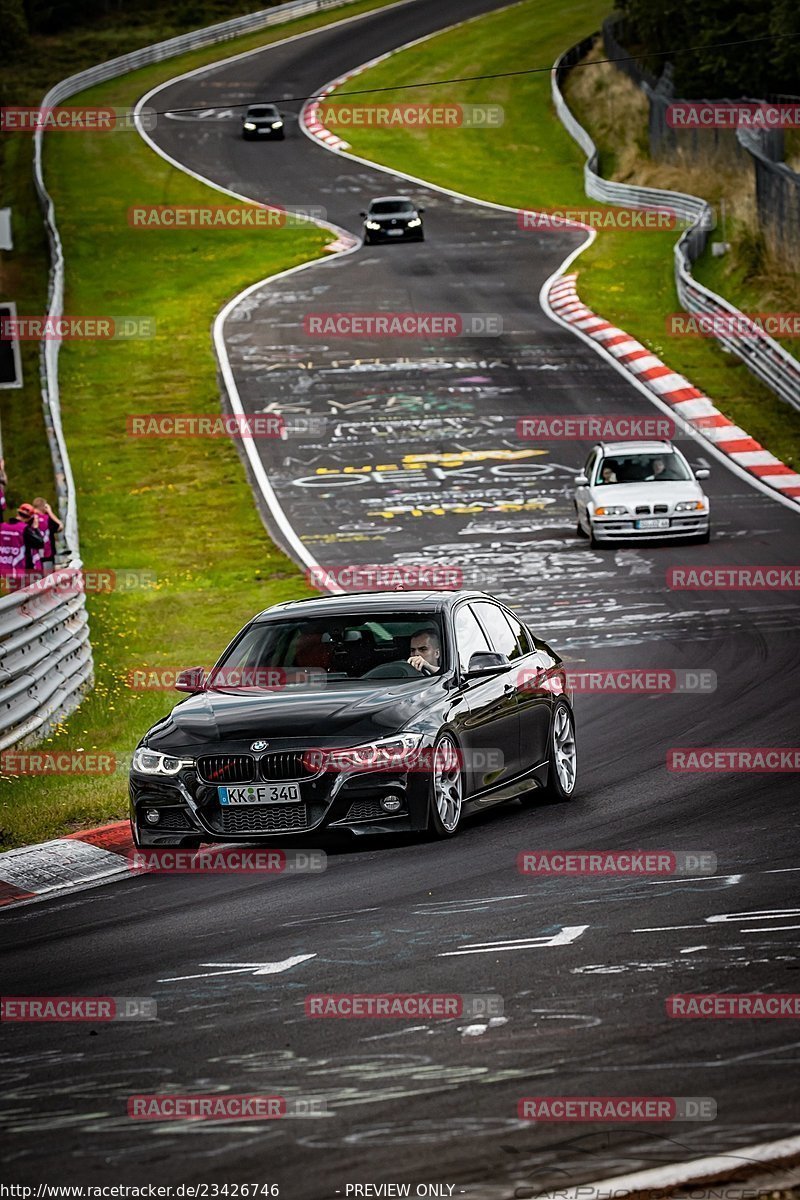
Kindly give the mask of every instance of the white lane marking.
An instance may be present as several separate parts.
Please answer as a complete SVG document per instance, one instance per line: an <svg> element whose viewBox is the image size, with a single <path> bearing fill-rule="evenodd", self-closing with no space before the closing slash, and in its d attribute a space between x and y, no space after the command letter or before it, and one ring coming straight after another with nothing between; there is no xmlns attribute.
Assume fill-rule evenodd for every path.
<svg viewBox="0 0 800 1200"><path fill-rule="evenodd" d="M756 921L787 918L800 916L800 908L776 909L754 910L737 913L716 914L706 918L707 923L716 923L746 921Z"/></svg>
<svg viewBox="0 0 800 1200"><path fill-rule="evenodd" d="M680 953L685 955L694 953L708 949L708 946L702 945L698 946L687 947L681 950Z"/></svg>
<svg viewBox="0 0 800 1200"><path fill-rule="evenodd" d="M579 926L563 927L558 934L503 941L491 943L475 943L455 951L439 953L438 957L458 956L468 954L503 952L572 944L589 928L588 924Z"/></svg>
<svg viewBox="0 0 800 1200"><path fill-rule="evenodd" d="M255 976L260 976L281 973L300 963L317 956L313 953L293 956L281 961L254 963L202 963L198 965L226 969L176 977L161 978L157 982L172 982L234 974L251 974Z"/></svg>

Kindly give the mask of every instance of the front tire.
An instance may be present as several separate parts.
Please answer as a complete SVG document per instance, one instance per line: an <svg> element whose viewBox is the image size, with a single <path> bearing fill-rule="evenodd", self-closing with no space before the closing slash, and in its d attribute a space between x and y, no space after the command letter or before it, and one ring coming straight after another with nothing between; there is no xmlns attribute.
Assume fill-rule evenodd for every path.
<svg viewBox="0 0 800 1200"><path fill-rule="evenodd" d="M571 799L575 791L577 779L577 768L576 745L574 716L570 707L564 700L558 699L554 707L550 736L550 749L547 784L543 790L545 798L555 801L563 801Z"/></svg>
<svg viewBox="0 0 800 1200"><path fill-rule="evenodd" d="M463 778L459 748L451 735L443 733L433 749L430 782L429 819L428 829L430 834L437 839L454 838L460 826L463 809Z"/></svg>

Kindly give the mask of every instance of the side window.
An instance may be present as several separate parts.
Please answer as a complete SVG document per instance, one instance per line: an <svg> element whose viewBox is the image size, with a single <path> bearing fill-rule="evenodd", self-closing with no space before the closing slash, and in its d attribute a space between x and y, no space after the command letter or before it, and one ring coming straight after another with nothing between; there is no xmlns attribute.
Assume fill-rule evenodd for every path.
<svg viewBox="0 0 800 1200"><path fill-rule="evenodd" d="M511 614L502 609L504 616L510 625L515 638L516 647L514 653L508 657L513 660L532 652L534 648L527 632L523 625Z"/></svg>
<svg viewBox="0 0 800 1200"><path fill-rule="evenodd" d="M586 460L583 470L584 473L591 483L592 475L592 471L596 463L597 455L596 451L592 450Z"/></svg>
<svg viewBox="0 0 800 1200"><path fill-rule="evenodd" d="M488 602L479 601L472 606L482 625L486 631L490 642L490 648L494 651L506 655L510 660L519 656L514 632L502 611L499 607Z"/></svg>
<svg viewBox="0 0 800 1200"><path fill-rule="evenodd" d="M457 611L454 626L457 651L460 670L466 673L471 655L476 652L488 652L490 648L484 635L473 613L467 605L463 604Z"/></svg>

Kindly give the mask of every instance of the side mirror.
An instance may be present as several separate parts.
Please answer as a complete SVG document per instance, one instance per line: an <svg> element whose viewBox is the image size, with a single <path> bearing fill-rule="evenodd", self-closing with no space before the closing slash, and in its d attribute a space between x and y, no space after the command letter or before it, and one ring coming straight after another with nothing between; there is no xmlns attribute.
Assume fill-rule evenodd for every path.
<svg viewBox="0 0 800 1200"><path fill-rule="evenodd" d="M495 652L474 652L470 658L467 673L467 679L493 676L506 670L511 664L506 655Z"/></svg>
<svg viewBox="0 0 800 1200"><path fill-rule="evenodd" d="M698 468L694 473L696 480L702 480L706 479L710 477L710 470L707 468Z"/></svg>
<svg viewBox="0 0 800 1200"><path fill-rule="evenodd" d="M587 476L582 473L576 476L574 482L577 487L588 486L589 481Z"/></svg>
<svg viewBox="0 0 800 1200"><path fill-rule="evenodd" d="M360 211L358 215L362 218L366 218L367 214L365 211Z"/></svg>
<svg viewBox="0 0 800 1200"><path fill-rule="evenodd" d="M200 667L195 667L179 672L175 683L175 689L181 691L191 693L197 693L204 690L205 676L204 668Z"/></svg>
<svg viewBox="0 0 800 1200"><path fill-rule="evenodd" d="M416 212L420 215L424 214L426 208L422 207L418 207Z"/></svg>

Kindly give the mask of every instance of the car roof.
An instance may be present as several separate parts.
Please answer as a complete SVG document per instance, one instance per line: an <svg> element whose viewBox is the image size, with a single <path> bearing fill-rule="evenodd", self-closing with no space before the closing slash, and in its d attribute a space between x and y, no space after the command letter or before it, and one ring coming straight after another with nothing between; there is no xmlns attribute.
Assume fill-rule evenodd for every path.
<svg viewBox="0 0 800 1200"><path fill-rule="evenodd" d="M277 105L273 102L256 102L249 105L247 111L250 112L256 109L268 109L277 110Z"/></svg>
<svg viewBox="0 0 800 1200"><path fill-rule="evenodd" d="M372 198L371 203L390 201L407 201L413 203L412 197L405 195L380 195Z"/></svg>
<svg viewBox="0 0 800 1200"><path fill-rule="evenodd" d="M676 448L666 439L661 440L622 441L616 442L602 442L597 444L605 453L618 454L623 454L627 452L635 452L652 453L672 451Z"/></svg>
<svg viewBox="0 0 800 1200"><path fill-rule="evenodd" d="M390 608L400 613L407 611L417 612L422 611L439 612L450 608L460 599L495 599L485 592L476 590L386 590L325 595L277 604L259 613L257 618L278 616L357 615Z"/></svg>

